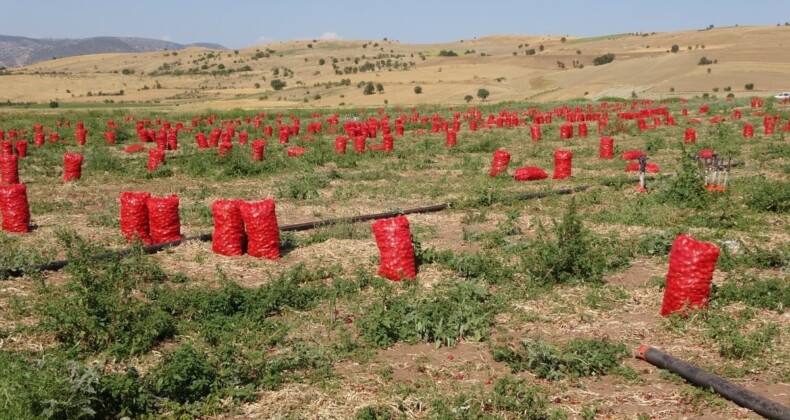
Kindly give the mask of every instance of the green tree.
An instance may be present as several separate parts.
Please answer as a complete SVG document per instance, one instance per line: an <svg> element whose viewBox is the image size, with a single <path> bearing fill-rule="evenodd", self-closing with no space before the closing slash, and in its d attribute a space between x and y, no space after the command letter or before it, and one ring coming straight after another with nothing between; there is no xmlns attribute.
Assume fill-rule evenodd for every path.
<svg viewBox="0 0 790 420"><path fill-rule="evenodd" d="M677 44L673 44L675 45L672 45L671 50L672 53L677 53L679 50L679 46Z"/></svg>
<svg viewBox="0 0 790 420"><path fill-rule="evenodd" d="M414 89L415 94L421 94L423 90L421 86L415 86Z"/></svg>
<svg viewBox="0 0 790 420"><path fill-rule="evenodd" d="M273 79L270 83L273 89L276 90L281 90L286 86L286 82L284 82L279 79Z"/></svg>
<svg viewBox="0 0 790 420"><path fill-rule="evenodd" d="M377 83L376 86L376 91L379 93L383 93L384 89L384 88L382 83Z"/></svg>
<svg viewBox="0 0 790 420"><path fill-rule="evenodd" d="M372 81L371 83L370 81L366 83L363 93L366 95L369 95L374 93L375 91L375 86Z"/></svg>
<svg viewBox="0 0 790 420"><path fill-rule="evenodd" d="M485 101L486 99L490 94L490 93L488 90L481 88L477 90L477 97L481 99L481 101Z"/></svg>
<svg viewBox="0 0 790 420"><path fill-rule="evenodd" d="M464 98L464 100L468 103L472 101L473 100L473 96L471 95L466 95Z"/></svg>

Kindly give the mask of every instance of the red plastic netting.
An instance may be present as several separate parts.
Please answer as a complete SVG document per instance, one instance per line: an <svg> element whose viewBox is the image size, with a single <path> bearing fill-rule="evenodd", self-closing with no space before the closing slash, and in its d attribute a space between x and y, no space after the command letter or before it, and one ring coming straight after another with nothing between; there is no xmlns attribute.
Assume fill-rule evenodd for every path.
<svg viewBox="0 0 790 420"><path fill-rule="evenodd" d="M245 235L244 224L240 210L240 205L244 202L241 200L216 200L212 205L212 210L214 225L212 240L212 249L214 253L227 256L242 256L244 251Z"/></svg>
<svg viewBox="0 0 790 420"><path fill-rule="evenodd" d="M556 149L554 155L554 162L555 166L554 170L553 179L563 179L567 178L571 176L572 160L572 151L568 150Z"/></svg>
<svg viewBox="0 0 790 420"><path fill-rule="evenodd" d="M251 154L251 158L256 161L262 161L264 157L264 153L265 147L267 143L264 139L255 139L251 144L252 151Z"/></svg>
<svg viewBox="0 0 790 420"><path fill-rule="evenodd" d="M647 163L645 169L646 173L659 173L659 166L655 164ZM638 162L634 162L627 165L625 169L626 172L638 172L639 170L639 164Z"/></svg>
<svg viewBox="0 0 790 420"><path fill-rule="evenodd" d="M64 155L64 167L63 180L69 182L67 181L77 180L81 179L81 172L83 160L83 154L74 154L66 152Z"/></svg>
<svg viewBox="0 0 790 420"><path fill-rule="evenodd" d="M162 243L177 240L183 238L180 231L179 198L176 194L168 197L149 197L147 203L150 231L151 236L153 243Z"/></svg>
<svg viewBox="0 0 790 420"><path fill-rule="evenodd" d="M153 241L150 235L149 220L147 202L150 195L148 192L122 192L120 198L120 225L121 231L126 240L131 242L139 238L145 245L151 245Z"/></svg>
<svg viewBox="0 0 790 420"><path fill-rule="evenodd" d="M494 177L508 170L510 159L510 153L504 150L500 149L494 152L493 156L492 165L489 174L490 177Z"/></svg>
<svg viewBox="0 0 790 420"><path fill-rule="evenodd" d="M245 202L240 205L240 211L245 226L247 238L247 254L258 258L279 259L279 230L275 210L275 201L271 199L255 202Z"/></svg>
<svg viewBox="0 0 790 420"><path fill-rule="evenodd" d="M2 185L19 184L18 161L18 155L4 154L0 156L0 184Z"/></svg>
<svg viewBox="0 0 790 420"><path fill-rule="evenodd" d="M14 184L12 185L0 186L0 214L2 214L2 230L7 232L18 233L24 233L29 232L30 214L26 191L26 184Z"/></svg>
<svg viewBox="0 0 790 420"><path fill-rule="evenodd" d="M678 311L682 312L687 308L707 307L710 292L711 282L720 250L714 244L698 241L682 233L674 240L669 257L669 268L666 278L666 287L660 314L665 316Z"/></svg>
<svg viewBox="0 0 790 420"><path fill-rule="evenodd" d="M627 150L629 151L624 151L620 156L622 159L627 160L635 160L645 156L647 155L642 151L640 150Z"/></svg>
<svg viewBox="0 0 790 420"><path fill-rule="evenodd" d="M372 228L380 254L381 261L378 275L394 281L399 281L405 278L412 279L416 278L416 265L408 219L404 215L377 221L372 224Z"/></svg>
<svg viewBox="0 0 790 420"><path fill-rule="evenodd" d="M160 164L164 163L165 157L165 151L157 148L150 148L148 152L147 171L151 172L155 171Z"/></svg>
<svg viewBox="0 0 790 420"><path fill-rule="evenodd" d="M27 155L28 146L28 142L25 140L18 140L15 144L15 149L20 158L25 158Z"/></svg>
<svg viewBox="0 0 790 420"><path fill-rule="evenodd" d="M604 136L600 138L599 155L599 159L613 159L613 154L614 140L612 137Z"/></svg>
<svg viewBox="0 0 790 420"><path fill-rule="evenodd" d="M526 181L546 179L548 175L545 171L540 168L536 167L527 166L527 167L518 168L514 173L514 179L517 181Z"/></svg>
<svg viewBox="0 0 790 420"><path fill-rule="evenodd" d="M347 138L344 136L337 136L335 139L334 151L339 154L344 154L346 153L347 143Z"/></svg>
<svg viewBox="0 0 790 420"><path fill-rule="evenodd" d="M303 155L306 151L306 149L302 147L293 146L287 148L287 156L292 157L298 157Z"/></svg>

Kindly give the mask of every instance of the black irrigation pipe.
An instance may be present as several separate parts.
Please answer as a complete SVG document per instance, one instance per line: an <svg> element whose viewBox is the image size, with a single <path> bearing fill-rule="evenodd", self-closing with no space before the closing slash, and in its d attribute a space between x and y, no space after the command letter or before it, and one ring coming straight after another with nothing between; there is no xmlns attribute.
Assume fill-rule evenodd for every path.
<svg viewBox="0 0 790 420"><path fill-rule="evenodd" d="M401 215L429 213L443 211L450 207L450 203L432 205L402 210L313 221L280 226L279 230L284 232L293 231L303 231L336 224L352 223L389 218ZM590 189L594 185L582 185L574 187L548 191L520 194L510 199L504 199L503 202L522 201L558 195L568 195ZM207 233L192 237L186 237L176 240L143 247L142 251L146 254L153 254L170 247L174 247L186 242L196 241L207 242L212 240L212 233ZM128 248L120 250L102 253L89 256L91 260L105 260L127 256L134 252L136 248ZM59 260L39 265L35 271L57 271L69 264L69 260ZM11 268L0 272L0 277L4 278L11 277L20 277L25 274L25 270L21 268ZM634 183L640 181L637 179L628 179L623 183ZM606 187L610 184L601 183Z"/></svg>
<svg viewBox="0 0 790 420"><path fill-rule="evenodd" d="M445 210L451 207L449 203L438 204L401 210L329 219L285 225L280 226L279 230L284 232L293 231L303 231L331 225L347 223L354 223L395 217L399 215L418 214L437 212ZM142 251L146 254L154 254L166 248L177 246L183 243L197 240L207 242L212 240L212 234L208 233L192 237L186 237L176 240L143 247ZM514 198L519 201L549 197L555 195L565 195L588 190L591 186L586 185L551 191L521 194ZM92 255L88 258L94 260L104 260L123 257L135 252L135 248L127 248L117 251L113 251ZM35 267L37 271L57 271L69 264L69 260L58 260ZM26 273L22 268L13 268L6 270L2 273L3 277L20 277Z"/></svg>
<svg viewBox="0 0 790 420"><path fill-rule="evenodd" d="M668 370L681 376L693 384L708 389L712 388L717 393L740 406L751 410L768 419L790 420L790 408L752 392L719 376L710 373L686 362L673 357L662 351L644 344L637 351L638 357L659 368Z"/></svg>

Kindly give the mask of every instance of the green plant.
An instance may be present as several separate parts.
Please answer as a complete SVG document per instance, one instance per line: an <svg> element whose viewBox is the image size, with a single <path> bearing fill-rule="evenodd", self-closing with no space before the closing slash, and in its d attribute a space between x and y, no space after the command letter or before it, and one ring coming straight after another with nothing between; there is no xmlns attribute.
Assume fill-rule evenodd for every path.
<svg viewBox="0 0 790 420"><path fill-rule="evenodd" d="M286 82L283 81L279 79L271 79L270 84L274 90L281 90L286 86Z"/></svg>
<svg viewBox="0 0 790 420"><path fill-rule="evenodd" d="M613 253L609 241L599 237L585 228L581 219L577 213L575 200L572 200L565 215L560 222L554 222L552 235L539 225L537 240L527 244L526 252L522 256L521 267L537 284L549 286L575 282L592 283L600 283L606 270L627 263L625 256Z"/></svg>
<svg viewBox="0 0 790 420"><path fill-rule="evenodd" d="M728 280L725 284L717 288L714 296L717 303L725 304L737 302L742 302L752 307L768 309L782 313L790 307L790 285L783 279L777 277L767 278L743 277L735 280Z"/></svg>
<svg viewBox="0 0 790 420"><path fill-rule="evenodd" d="M750 186L745 203L749 208L760 211L778 213L786 213L790 212L790 189L787 182L770 180L761 177L751 179Z"/></svg>
<svg viewBox="0 0 790 420"><path fill-rule="evenodd" d="M523 339L519 351L515 351L509 348L500 346L492 348L491 352L494 360L507 363L514 373L526 370L541 378L552 380L557 380L607 374L613 371L629 353L624 344L616 344L607 339L600 340L588 339L574 339L561 348L556 347L542 340Z"/></svg>
<svg viewBox="0 0 790 420"><path fill-rule="evenodd" d="M294 178L288 179L276 187L277 198L287 198L304 200L319 197L318 190L327 187L330 182L323 177L312 174L305 174Z"/></svg>
<svg viewBox="0 0 790 420"><path fill-rule="evenodd" d="M211 391L218 374L216 369L206 353L188 345L183 345L174 351L167 354L160 365L152 372L149 381L149 386L156 395L181 403L194 402L208 395Z"/></svg>
<svg viewBox="0 0 790 420"><path fill-rule="evenodd" d="M479 88L477 92L477 97L481 99L481 101L485 101L488 97L490 94L490 93L487 89Z"/></svg>
<svg viewBox="0 0 790 420"><path fill-rule="evenodd" d="M423 92L423 88L420 86L415 86L414 89L415 94L421 94Z"/></svg>
<svg viewBox="0 0 790 420"><path fill-rule="evenodd" d="M612 53L608 53L597 57L593 59L593 63L595 66L607 64L611 62L615 59L615 54Z"/></svg>
<svg viewBox="0 0 790 420"><path fill-rule="evenodd" d="M665 200L677 206L698 209L704 208L710 204L710 199L708 194L704 187L704 181L702 175L694 161L683 155L680 159L680 169L676 175L670 182L667 189L662 192L662 196Z"/></svg>
<svg viewBox="0 0 790 420"><path fill-rule="evenodd" d="M746 83L744 87L745 89L750 91L754 89L754 84L752 83Z"/></svg>

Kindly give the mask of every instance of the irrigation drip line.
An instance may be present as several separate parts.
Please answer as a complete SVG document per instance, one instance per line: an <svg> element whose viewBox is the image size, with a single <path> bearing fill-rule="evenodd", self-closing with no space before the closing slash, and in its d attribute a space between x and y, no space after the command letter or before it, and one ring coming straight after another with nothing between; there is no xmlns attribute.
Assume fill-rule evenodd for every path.
<svg viewBox="0 0 790 420"><path fill-rule="evenodd" d="M293 231L303 231L336 224L353 223L390 218L402 215L428 213L443 211L450 207L449 203L438 204L401 210L329 219L285 225L280 226L279 230L284 232ZM519 194L511 198L507 198L500 200L504 202L522 201L543 198L558 195L567 195L588 190L596 185L583 185L550 191ZM211 241L214 236L210 233L190 237L186 237L176 240L143 247L142 251L146 254L153 254L170 247L174 247L186 242L196 241L207 242ZM122 250L106 252L89 256L90 260L105 260L127 256L134 252L137 248L127 248ZM57 271L69 264L69 259L53 261L45 264L38 265L34 270L38 271ZM3 270L0 274L0 278L19 277L25 275L25 269L17 267ZM638 182L640 179L633 178L626 180L620 184ZM604 181L599 185L608 186L616 185L619 183L608 183Z"/></svg>
<svg viewBox="0 0 790 420"><path fill-rule="evenodd" d="M721 377L717 376L650 346L642 344L637 351L638 357L659 368L668 370L679 375L693 384L708 389L712 389L725 398L741 406L749 409L768 419L790 420L790 408L748 390Z"/></svg>

